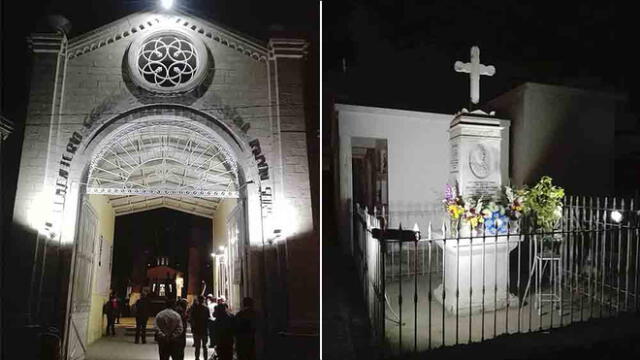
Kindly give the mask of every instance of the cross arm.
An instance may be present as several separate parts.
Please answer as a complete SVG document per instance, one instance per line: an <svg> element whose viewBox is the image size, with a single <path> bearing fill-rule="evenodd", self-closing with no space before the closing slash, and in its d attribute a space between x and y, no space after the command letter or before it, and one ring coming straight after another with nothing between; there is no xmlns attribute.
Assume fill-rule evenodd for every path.
<svg viewBox="0 0 640 360"><path fill-rule="evenodd" d="M461 72L470 73L471 71L471 64L469 63L464 63L461 61L456 61L454 64L454 68L456 72Z"/></svg>
<svg viewBox="0 0 640 360"><path fill-rule="evenodd" d="M485 65L480 65L479 68L479 73L482 75L493 76L495 73L495 67L492 65L487 66Z"/></svg>

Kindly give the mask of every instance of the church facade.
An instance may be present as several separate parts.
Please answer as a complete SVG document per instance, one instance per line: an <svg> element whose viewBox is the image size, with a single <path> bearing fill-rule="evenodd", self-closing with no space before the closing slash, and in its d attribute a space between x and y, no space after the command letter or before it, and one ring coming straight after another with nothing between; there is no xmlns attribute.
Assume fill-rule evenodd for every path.
<svg viewBox="0 0 640 360"><path fill-rule="evenodd" d="M312 181L310 177L309 149L313 147L306 109L318 101L304 94L309 75L306 65L309 42L302 39L274 38L265 43L237 33L222 26L179 11L147 11L131 15L83 35L68 38L61 20L48 32L34 33L29 40L33 55L32 77L13 219L14 229L8 242L5 268L15 269L15 276L5 276L5 285L21 295L4 300L3 343L9 355L27 338L36 341L45 328L57 330L63 357L81 359L99 323L91 320L99 303L108 272L101 268L111 254L103 248L103 237L113 242L114 217L164 207L211 218L226 231L214 231L213 243L224 244L236 311L243 296L254 297L260 316L260 353L269 354L267 339L275 333L317 335L319 327L319 244L312 213ZM217 210L224 211L224 221L215 221Z"/></svg>

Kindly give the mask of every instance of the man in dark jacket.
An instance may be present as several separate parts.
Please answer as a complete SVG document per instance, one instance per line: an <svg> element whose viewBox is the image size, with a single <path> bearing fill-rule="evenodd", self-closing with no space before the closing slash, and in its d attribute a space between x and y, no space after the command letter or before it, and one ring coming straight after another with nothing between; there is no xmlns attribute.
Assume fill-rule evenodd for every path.
<svg viewBox="0 0 640 360"><path fill-rule="evenodd" d="M225 304L220 304L215 307L214 314L215 319L214 324L214 338L216 350L219 360L233 360L234 328L234 316L228 313Z"/></svg>
<svg viewBox="0 0 640 360"><path fill-rule="evenodd" d="M115 336L115 322L116 314L118 306L116 296L111 295L110 299L104 304L103 308L103 312L107 317L107 322L106 335L108 336L110 335Z"/></svg>
<svg viewBox="0 0 640 360"><path fill-rule="evenodd" d="M256 356L255 335L256 323L256 314L253 308L254 302L252 298L248 297L244 298L242 303L243 309L236 314L235 319L235 328L236 350L238 360L255 360Z"/></svg>
<svg viewBox="0 0 640 360"><path fill-rule="evenodd" d="M205 304L205 300L204 296L198 296L196 304L192 306L190 314L190 321L195 347L195 359L198 360L200 353L201 346L203 350L203 359L207 360L207 326L210 315L208 307Z"/></svg>
<svg viewBox="0 0 640 360"><path fill-rule="evenodd" d="M135 304L136 329L135 336L135 343L138 344L141 337L142 344L146 344L146 327L149 316L148 301L146 293L142 293L141 299L140 297Z"/></svg>

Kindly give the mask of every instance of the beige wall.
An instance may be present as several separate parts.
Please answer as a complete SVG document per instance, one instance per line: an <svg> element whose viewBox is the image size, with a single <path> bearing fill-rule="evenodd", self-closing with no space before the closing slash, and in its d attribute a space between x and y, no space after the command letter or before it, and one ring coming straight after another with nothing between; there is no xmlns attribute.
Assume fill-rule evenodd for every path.
<svg viewBox="0 0 640 360"><path fill-rule="evenodd" d="M97 237L95 246L93 275L92 286L91 307L90 311L87 341L90 344L101 337L105 320L102 314L102 306L107 300L109 295L111 275L110 265L112 260L112 247L114 239L115 217L114 212L105 195L88 195L88 201L96 213L98 221L97 228ZM102 251L100 251L100 236L102 236Z"/></svg>
<svg viewBox="0 0 640 360"><path fill-rule="evenodd" d="M218 206L212 222L213 227L212 251L219 254L219 246L223 246L228 247L227 218L237 204L237 200L229 198L230 199L224 199ZM221 285L216 283L218 275L217 272L217 264L214 260L213 265L214 290L210 293L217 293L217 288Z"/></svg>

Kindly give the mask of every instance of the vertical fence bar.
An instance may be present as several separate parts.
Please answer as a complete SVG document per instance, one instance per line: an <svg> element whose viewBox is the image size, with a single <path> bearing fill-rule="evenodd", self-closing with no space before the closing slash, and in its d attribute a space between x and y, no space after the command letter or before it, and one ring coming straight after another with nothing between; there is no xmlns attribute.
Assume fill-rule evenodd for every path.
<svg viewBox="0 0 640 360"><path fill-rule="evenodd" d="M485 266L486 266L485 262L486 230L486 224L483 223L482 242L482 299L482 310L481 315L482 313L481 330L481 341L484 341L485 314Z"/></svg>
<svg viewBox="0 0 640 360"><path fill-rule="evenodd" d="M639 269L640 259L640 227L638 215L635 211L633 213L635 218L634 224L635 230L634 228L635 241L636 239L635 246L636 255L635 258L635 266L634 273L635 271L634 288L634 307L637 312L638 310L639 299L638 298L640 294L638 290Z"/></svg>
<svg viewBox="0 0 640 360"><path fill-rule="evenodd" d="M569 295L570 299L569 313L570 317L569 324L573 323L573 307L574 281L573 283L574 275L574 265L576 265L576 256L580 257L576 248L575 250L576 244L575 237L576 233L575 230L576 226L577 208L578 205L574 196L570 197L569 226L567 230L567 234L570 239L569 263L568 282L570 291ZM561 324L563 324L563 313L561 310Z"/></svg>
<svg viewBox="0 0 640 360"><path fill-rule="evenodd" d="M446 285L445 287L446 271L446 249L447 245L446 242L447 238L445 230L446 230L445 224L443 219L443 238L442 255L443 253L442 260L442 318L442 346L445 346L445 334L446 332L445 319ZM459 232L459 225L457 229Z"/></svg>
<svg viewBox="0 0 640 360"><path fill-rule="evenodd" d="M494 296L493 300L494 304L494 323L493 321L494 329L494 333L493 338L497 337L497 302L498 296L497 292L498 284L497 274L498 270L497 260L498 258L498 232L497 227L495 232L494 247Z"/></svg>
<svg viewBox="0 0 640 360"><path fill-rule="evenodd" d="M590 293L590 318L594 318L594 308L593 310L594 301L596 298L597 286L596 279L598 272L599 255L598 251L599 247L598 241L600 237L599 236L599 225L598 221L599 215L599 198L596 199L596 205L597 209L595 212L595 220L593 215L594 211L593 204L593 199L591 196L590 201L590 227L593 228L595 223L595 229L592 233L594 237L592 244L593 253L592 261L596 270L589 270L589 278L593 277L594 281L593 286ZM591 281L590 284L591 287Z"/></svg>
<svg viewBox="0 0 640 360"><path fill-rule="evenodd" d="M379 302L381 307L382 319L382 334L381 338L382 352L382 357L385 358L386 349L385 345L387 338L386 330L387 328L387 317L386 313L387 307L387 273L386 269L387 253L387 246L386 241L384 239L380 239L380 253L382 254L380 262L382 269L382 275L380 280L381 286L379 297L380 297Z"/></svg>
<svg viewBox="0 0 640 360"><path fill-rule="evenodd" d="M472 318L471 311L472 307L473 291L472 292L473 284L472 277L473 263L472 265L473 259L473 239L469 239L469 262L470 260L469 269L469 317L468 315L469 321L469 331L468 344L472 343Z"/></svg>
<svg viewBox="0 0 640 360"><path fill-rule="evenodd" d="M625 311L628 311L628 304L629 290L630 292L629 286L630 264L630 257L632 249L631 244L631 225L632 227L631 221L629 221L630 214L632 213L634 203L633 199L630 199L629 204L629 210L626 214L626 259L625 263L626 267L625 276L625 290L624 307Z"/></svg>
<svg viewBox="0 0 640 360"><path fill-rule="evenodd" d="M506 275L505 297L507 304L506 303L505 322L505 334L509 334L508 320L509 318L509 306L510 300L509 295L510 275L509 262L510 264L509 257L509 249L510 249L509 245L510 229L509 222L507 222L507 232L506 236L507 236L505 253L506 257L506 261L505 265Z"/></svg>
<svg viewBox="0 0 640 360"><path fill-rule="evenodd" d="M459 278L460 280L459 273L460 263L459 263L460 233L458 230L456 237L456 295L456 315L455 338L455 344L458 345L459 335ZM472 231L470 228L470 233ZM471 225L470 226L471 229Z"/></svg>
<svg viewBox="0 0 640 360"><path fill-rule="evenodd" d="M431 223L429 223L429 228L428 235L429 239L428 246L428 277L429 275L428 282L428 302L429 306L428 323L428 349L431 350L432 332L432 272L432 264L431 260L432 246L432 236Z"/></svg>
<svg viewBox="0 0 640 360"><path fill-rule="evenodd" d="M621 270L622 236L622 218L618 223L617 231L618 233L618 258L617 275L616 273L617 281L616 304L616 315L620 314L620 298L621 276ZM625 203L623 198L620 202L620 208L622 214L625 208Z"/></svg>
<svg viewBox="0 0 640 360"><path fill-rule="evenodd" d="M518 334L521 330L521 312L523 303L525 300L524 298L520 299L521 293L520 285L521 279L521 264L522 232L522 228L521 219L516 219L517 229L517 233L518 239L516 240L520 243L518 244L517 263L517 292L519 301L518 304L518 311L517 330Z"/></svg>
<svg viewBox="0 0 640 360"><path fill-rule="evenodd" d="M403 280L402 275L402 266L403 262L402 253L403 242L400 238L399 245L399 260L398 258L399 266L399 291L398 295L399 317L399 355L402 356L402 328L403 324L402 319L402 307L403 303L402 284ZM402 235L402 226L403 225L399 224L399 230Z"/></svg>
<svg viewBox="0 0 640 360"><path fill-rule="evenodd" d="M535 241L534 235L529 232L527 235L529 246L529 254L528 252L529 264L528 268L529 270L529 285L532 275L531 268L535 273L536 269L533 267L535 264L535 254L533 254L534 250L533 242ZM529 332L533 331L532 330L532 325L533 309L535 302L535 297L538 295L528 295L533 301L529 301ZM527 221L528 231L530 228L530 220Z"/></svg>
<svg viewBox="0 0 640 360"><path fill-rule="evenodd" d="M417 352L417 337L418 325L417 321L418 315L417 311L418 297L418 277L417 279L418 273L417 265L418 247L418 243L420 239L420 233L418 230L415 234L414 245L414 354L418 353Z"/></svg>
<svg viewBox="0 0 640 360"><path fill-rule="evenodd" d="M602 210L603 229L602 246L602 261L601 259L602 267L601 287L600 302L600 317L603 317L604 297L604 288L606 276L606 241L607 235L606 231L607 227L606 211L608 203L608 199L609 198L605 197L604 202L604 210Z"/></svg>
<svg viewBox="0 0 640 360"><path fill-rule="evenodd" d="M586 221L580 221L581 216L583 220L586 212L585 205L585 198L583 195L582 200L582 207L580 210L577 218L580 225L581 232L580 241L581 255L579 265L581 270L585 268L584 259L585 261L585 247L584 249L585 231L586 229L584 225ZM576 288L580 297L580 321L584 321L584 305L583 300L584 296L581 294L580 287L580 270L577 270L576 283ZM578 197L578 204L580 199Z"/></svg>

